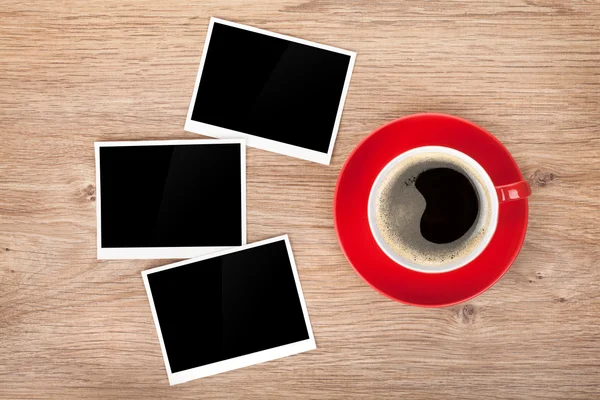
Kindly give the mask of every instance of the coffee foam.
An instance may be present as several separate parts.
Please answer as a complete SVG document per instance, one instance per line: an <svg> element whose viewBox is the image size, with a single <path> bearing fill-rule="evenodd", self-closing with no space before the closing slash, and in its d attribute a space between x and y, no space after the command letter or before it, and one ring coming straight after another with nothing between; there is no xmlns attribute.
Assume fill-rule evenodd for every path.
<svg viewBox="0 0 600 400"><path fill-rule="evenodd" d="M410 261L425 266L438 266L457 261L470 253L481 243L491 218L491 199L485 185L479 175L472 167L456 157L443 153L427 153L414 156L398 164L385 176L380 184L376 189L375 220L378 229L383 239L396 254ZM473 226L462 236L453 242L441 244L433 243L423 238L420 228L420 221L426 207L425 199L415 186L416 179L422 172L435 168L450 168L469 178L477 193L479 200L479 214Z"/></svg>

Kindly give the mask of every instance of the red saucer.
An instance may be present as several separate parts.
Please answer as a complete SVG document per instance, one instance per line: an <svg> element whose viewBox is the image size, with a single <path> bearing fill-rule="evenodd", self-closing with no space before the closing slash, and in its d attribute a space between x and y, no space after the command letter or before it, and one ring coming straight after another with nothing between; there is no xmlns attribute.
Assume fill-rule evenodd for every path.
<svg viewBox="0 0 600 400"><path fill-rule="evenodd" d="M513 183L523 179L517 165L506 148L494 136L472 123L454 116L439 114L418 114L402 118L382 126L362 141L350 155L339 176L334 197L334 222L341 248L357 273L373 288L392 299L408 304L426 307L443 307L469 300L492 286L508 269L518 254L525 238L528 218L528 203L527 199L500 204L497 229L489 245L478 258L461 268L447 273L427 274L410 270L395 263L381 251L370 231L367 214L368 196L374 180L385 165L399 154L416 147L434 145L445 146L459 150L476 160L487 172L496 186Z"/></svg>

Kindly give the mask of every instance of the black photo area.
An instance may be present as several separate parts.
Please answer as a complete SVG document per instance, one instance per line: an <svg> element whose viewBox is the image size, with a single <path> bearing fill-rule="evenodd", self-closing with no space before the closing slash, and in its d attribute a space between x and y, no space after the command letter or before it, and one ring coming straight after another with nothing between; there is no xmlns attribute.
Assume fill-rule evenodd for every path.
<svg viewBox="0 0 600 400"><path fill-rule="evenodd" d="M191 119L196 121L325 153L328 151L350 61L350 56L221 24L214 24Z"/></svg>
<svg viewBox="0 0 600 400"><path fill-rule="evenodd" d="M172 145L112 147L100 147L101 225L101 243L104 248L168 247L218 246L242 245L241 144L201 144L195 145Z"/></svg>
<svg viewBox="0 0 600 400"><path fill-rule="evenodd" d="M306 326L285 243L284 240L150 274L147 276L172 373L309 339L308 331Z"/></svg>

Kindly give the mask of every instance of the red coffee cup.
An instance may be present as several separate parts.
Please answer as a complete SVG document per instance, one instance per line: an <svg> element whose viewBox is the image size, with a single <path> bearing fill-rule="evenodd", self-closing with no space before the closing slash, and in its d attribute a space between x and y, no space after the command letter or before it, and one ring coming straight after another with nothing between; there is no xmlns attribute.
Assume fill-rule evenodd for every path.
<svg viewBox="0 0 600 400"><path fill-rule="evenodd" d="M393 299L404 303L429 307L446 306L467 300L479 294L494 284L508 269L518 254L523 243L527 227L529 186L522 176L517 165L508 151L495 137L475 124L457 117L440 114L418 114L398 119L379 128L361 142L348 158L339 176L334 197L334 222L340 244L348 260L359 275L376 290ZM386 248L369 218L373 190L387 167L393 166L394 161L416 152L433 150L447 152L458 156L477 170L492 203L492 217L486 231L489 237L467 257L439 268L428 269L411 263Z"/></svg>

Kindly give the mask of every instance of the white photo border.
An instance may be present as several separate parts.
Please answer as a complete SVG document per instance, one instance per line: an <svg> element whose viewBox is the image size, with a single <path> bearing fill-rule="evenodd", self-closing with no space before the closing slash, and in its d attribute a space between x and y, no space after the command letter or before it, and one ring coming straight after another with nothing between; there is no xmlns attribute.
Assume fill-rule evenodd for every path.
<svg viewBox="0 0 600 400"><path fill-rule="evenodd" d="M245 140L239 139L220 140L216 139L194 139L192 140L162 140L140 141L99 141L94 143L95 151L96 179L96 206L97 228L97 259L155 259L188 258L210 253L221 250L230 248L230 246L173 247L145 247L123 248L103 247L101 239L101 194L100 171L100 147L126 147L176 145L234 144L240 144L241 184L241 214L242 218L241 225L241 244L246 245L246 151Z"/></svg>
<svg viewBox="0 0 600 400"><path fill-rule="evenodd" d="M202 135L225 139L236 138L244 138L248 146L258 148L269 151L326 165L330 164L335 142L338 132L342 114L356 58L356 52L346 50L331 46L321 44L310 41L257 28L246 25L211 17L205 41L200 64L196 79L193 93L188 110L184 130ZM281 39L325 50L350 56L350 59L331 137L327 153L317 151L233 130L205 123L192 120L193 111L213 29L214 23L218 23L229 26Z"/></svg>
<svg viewBox="0 0 600 400"><path fill-rule="evenodd" d="M231 248L223 251L186 260L142 271L142 275L159 341L170 385L174 385L209 376L257 364L316 349L316 344L306 305L288 235L283 235L239 247ZM309 338L304 340L249 354L177 372L172 373L160 327L147 275L201 261L277 242L284 241L292 270L298 296L300 301L305 323Z"/></svg>

